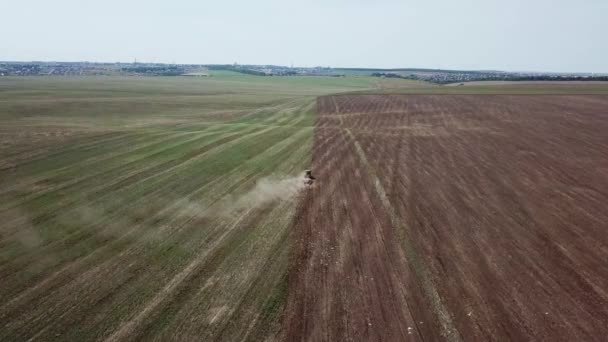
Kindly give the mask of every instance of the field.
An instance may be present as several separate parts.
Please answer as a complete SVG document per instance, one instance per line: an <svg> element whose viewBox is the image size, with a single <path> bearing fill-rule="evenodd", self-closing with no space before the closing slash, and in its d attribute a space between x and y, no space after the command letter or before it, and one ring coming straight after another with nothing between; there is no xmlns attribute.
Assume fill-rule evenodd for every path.
<svg viewBox="0 0 608 342"><path fill-rule="evenodd" d="M144 340L459 340L514 339L593 340L608 335L608 270L602 262L608 255L605 233L608 165L607 115L608 87L600 85L553 85L440 87L419 82L361 77L332 78L314 77L270 78L219 72L208 78L68 77L0 78L0 341ZM298 177L311 165L318 179L312 188L302 189ZM487 95L494 94L575 94L571 95ZM431 95L457 93L486 95Z"/></svg>
<svg viewBox="0 0 608 342"><path fill-rule="evenodd" d="M608 200L608 96L417 95L355 95L320 97L312 164L320 179L299 206L295 222L296 248L285 321L285 340L362 340L385 341L418 340L482 341L486 340L601 341L608 333L608 267L608 238L605 232L608 215L605 205Z"/></svg>

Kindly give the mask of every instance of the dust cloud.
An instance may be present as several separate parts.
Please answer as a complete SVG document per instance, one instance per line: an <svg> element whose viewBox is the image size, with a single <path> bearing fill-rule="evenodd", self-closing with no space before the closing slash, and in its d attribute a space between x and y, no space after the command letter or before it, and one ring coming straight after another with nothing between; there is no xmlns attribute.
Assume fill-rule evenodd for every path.
<svg viewBox="0 0 608 342"><path fill-rule="evenodd" d="M257 181L256 185L248 192L236 198L232 197L230 200L223 203L223 208L219 211L224 215L228 215L235 211L248 210L259 208L273 202L289 200L293 198L306 186L304 182L304 174L296 176L271 176L263 178Z"/></svg>

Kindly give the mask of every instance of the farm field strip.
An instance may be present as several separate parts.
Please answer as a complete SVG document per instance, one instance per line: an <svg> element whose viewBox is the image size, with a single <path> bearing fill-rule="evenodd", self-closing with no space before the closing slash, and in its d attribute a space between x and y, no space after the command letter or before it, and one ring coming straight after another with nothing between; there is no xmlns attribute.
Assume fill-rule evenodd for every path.
<svg viewBox="0 0 608 342"><path fill-rule="evenodd" d="M188 223L192 220L197 218L200 214L200 209L206 207L213 208L213 203L217 201L206 203L204 198L197 199L195 194L203 194L211 192L220 196L231 195L231 191L230 187L234 187L236 185L243 184L243 176L239 176L239 172L230 172L227 176L222 178L220 184L216 181L207 184L201 188L197 189L196 192L189 195L175 202L170 206L162 210L159 214L171 216L171 221L164 223L163 227L176 226L181 226ZM148 221L155 220L155 215L148 219ZM108 222L103 221L95 224L108 224ZM213 188L208 188L212 183L216 183ZM126 234L130 234L134 230L130 229ZM111 221L113 217L110 217L106 220ZM192 203L197 203L194 209ZM248 175L245 179L252 179ZM96 250L95 253L97 253L102 250ZM300 153L295 155L301 157ZM235 180L235 176L240 178ZM154 233L158 235L158 230ZM148 225L152 222L146 222ZM78 261L84 261L82 258ZM173 210L178 212L172 213ZM83 241L77 240L81 243ZM176 222L180 221L184 223ZM202 215L205 216L204 212ZM161 238L157 236L156 238Z"/></svg>
<svg viewBox="0 0 608 342"><path fill-rule="evenodd" d="M35 186L36 182L44 181L56 185L48 190L59 190L86 180L92 178L99 177L105 173L109 173L113 171L122 171L137 167L139 162L139 164L147 164L146 158L176 149L182 146L188 147L187 143L199 144L200 138L222 134L224 132L217 132L203 133L187 136L181 134L157 141L156 139L143 145L137 145L135 141L128 141L115 152L101 152L101 155L97 155L90 158L84 159L77 163L64 166L59 169L48 168L44 167L44 161L40 162L45 171L36 173L37 178L27 178L27 183L23 182L20 186ZM89 175L85 171L90 168L96 170L100 169L103 171ZM42 194L37 191L36 195ZM114 168L109 169L110 165Z"/></svg>
<svg viewBox="0 0 608 342"><path fill-rule="evenodd" d="M113 202L121 198L116 196L115 190L124 191L129 188L156 177L160 177L170 171L174 170L179 167L185 162L191 161L193 156L187 154L183 155L176 153L169 155L172 159L156 165L149 162L133 171L128 162L127 167L121 166L115 170L80 181L76 182L66 189L61 188L43 193L33 198L32 203L25 202L25 207L37 208L41 204L51 203L53 204L43 206L46 210L39 214L35 209L30 209L30 221L45 220L55 215L55 213L63 208L68 207L83 199L87 200L98 201L109 195L113 196ZM222 137L208 141L204 139L197 139L199 146L203 145L203 152L208 149L206 146L213 148L215 142L221 142ZM70 201L52 201L59 196L62 198L69 196ZM87 184L87 191L83 191L80 187L83 183ZM228 134L228 139L233 139ZM233 138L239 138L235 134ZM73 189L73 193L69 193L71 189ZM88 198L94 195L93 199ZM147 164L152 164L149 168ZM118 201L117 205L122 205Z"/></svg>
<svg viewBox="0 0 608 342"><path fill-rule="evenodd" d="M384 187L376 172L369 162L362 148L351 131L346 129L347 133L351 137L357 153L372 180L376 193L377 193L386 213L389 216L392 228L396 231L403 245L403 249L405 257L419 282L426 298L428 298L434 314L438 319L441 329L440 335L450 341L460 341L461 338L452 321L451 315L444 306L434 285L430 280L425 265L421 263L420 258L407 235L408 229L404 222L398 218L396 213L388 197ZM420 329L417 323L414 321L418 330Z"/></svg>
<svg viewBox="0 0 608 342"><path fill-rule="evenodd" d="M296 253L290 276L290 289L284 321L285 340L310 340L387 339L407 338L410 334L406 326L400 326L406 321L412 328L416 325L407 304L405 286L411 275L403 263L403 258L394 241L387 216L382 215L383 208L360 159L356 154L352 140L345 131L317 130L313 154L313 166L318 177L318 184L308 193L296 215L294 231L296 238ZM357 182L360 186L348 186ZM397 260L396 265L388 260Z"/></svg>
<svg viewBox="0 0 608 342"><path fill-rule="evenodd" d="M288 340L501 340L599 340L607 334L608 270L601 260L608 258L608 241L604 232L608 221L603 203L608 202L608 97L601 95L341 95L319 97L312 167L319 176L314 188L299 205L294 225L296 250L290 278L283 337Z"/></svg>
<svg viewBox="0 0 608 342"><path fill-rule="evenodd" d="M82 285L77 285L79 286L75 288L71 286L65 289L70 293L72 293L76 288L83 292L83 293L87 293L87 291L90 291L90 287L84 286L84 284L80 284ZM121 264L120 260L118 264L114 264L115 266L107 268L105 269L112 269L117 266ZM124 254L121 258L119 255L118 259L124 259ZM98 273L102 271L97 272L93 271L93 274L97 274ZM118 276L118 273L117 275L115 271L114 273L114 276ZM61 296L60 299L61 297L66 298L71 298L69 297ZM49 304L44 305L48 308ZM188 238L191 238L190 234L189 233ZM92 266L90 265L86 268L90 268ZM139 260L140 257L139 257L135 260ZM140 284L141 286L145 285L145 283L144 284ZM205 249L209 248L207 247L203 248ZM232 183L234 182L230 182L228 183ZM283 227L282 227L283 229L285 228ZM117 278L121 279L120 278L120 277ZM61 293L62 292L58 293L61 294ZM36 322L35 319L34 322Z"/></svg>

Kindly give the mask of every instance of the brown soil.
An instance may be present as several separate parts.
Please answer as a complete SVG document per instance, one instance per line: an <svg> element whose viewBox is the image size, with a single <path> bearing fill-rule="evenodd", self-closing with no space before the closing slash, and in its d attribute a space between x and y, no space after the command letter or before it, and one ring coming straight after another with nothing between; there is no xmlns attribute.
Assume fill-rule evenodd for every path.
<svg viewBox="0 0 608 342"><path fill-rule="evenodd" d="M319 341L488 340L603 341L608 334L608 170L608 96L484 96L350 95L319 98L312 168L317 180L304 196L293 224L297 245L293 255L282 338L291 341Z"/></svg>

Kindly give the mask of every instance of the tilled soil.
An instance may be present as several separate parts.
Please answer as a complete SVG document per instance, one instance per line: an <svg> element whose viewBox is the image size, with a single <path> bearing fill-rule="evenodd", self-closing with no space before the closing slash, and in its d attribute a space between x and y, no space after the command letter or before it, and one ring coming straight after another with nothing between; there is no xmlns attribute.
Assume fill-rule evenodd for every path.
<svg viewBox="0 0 608 342"><path fill-rule="evenodd" d="M348 95L319 97L312 170L318 181L302 198L294 223L296 242L289 279L288 298L283 323L283 338L292 341L323 341L483 340L604 341L608 333L608 138L608 96L407 95Z"/></svg>

